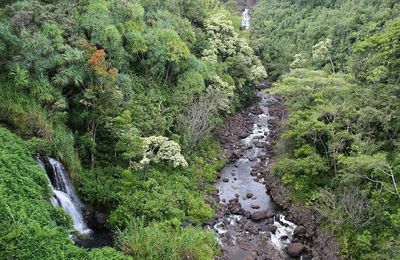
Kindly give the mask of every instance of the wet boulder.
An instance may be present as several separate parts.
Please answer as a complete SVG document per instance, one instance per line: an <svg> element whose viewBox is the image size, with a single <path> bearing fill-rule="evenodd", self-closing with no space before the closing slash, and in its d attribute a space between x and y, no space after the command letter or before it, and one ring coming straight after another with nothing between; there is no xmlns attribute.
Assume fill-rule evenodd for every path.
<svg viewBox="0 0 400 260"><path fill-rule="evenodd" d="M257 161L257 157L249 157L248 160L252 162L255 161Z"/></svg>
<svg viewBox="0 0 400 260"><path fill-rule="evenodd" d="M289 239L289 236L288 235L284 235L280 237L280 240L285 241Z"/></svg>
<svg viewBox="0 0 400 260"><path fill-rule="evenodd" d="M275 213L271 211L267 211L266 213L265 211L265 218L273 218L275 215Z"/></svg>
<svg viewBox="0 0 400 260"><path fill-rule="evenodd" d="M278 228L274 225L268 225L266 229L272 233L272 234L276 234L275 233L277 229Z"/></svg>
<svg viewBox="0 0 400 260"><path fill-rule="evenodd" d="M239 134L239 137L242 139L246 138L248 135L248 133L247 132L243 132Z"/></svg>
<svg viewBox="0 0 400 260"><path fill-rule="evenodd" d="M301 253L305 250L305 246L301 243L295 242L297 243L292 243L288 246L287 251L288 255L292 257L296 257L300 256Z"/></svg>
<svg viewBox="0 0 400 260"><path fill-rule="evenodd" d="M94 215L95 216L95 220L101 225L105 225L107 221L107 215L103 213L96 211Z"/></svg>
<svg viewBox="0 0 400 260"><path fill-rule="evenodd" d="M258 148L264 148L265 144L265 142L256 141L253 143L254 145L255 146Z"/></svg>
<svg viewBox="0 0 400 260"><path fill-rule="evenodd" d="M254 223L249 221L250 222L246 223L245 228L245 230L252 234L257 235L259 232L259 227L258 225Z"/></svg>
<svg viewBox="0 0 400 260"><path fill-rule="evenodd" d="M243 214L244 217L249 218L251 217L251 212L247 211L244 211Z"/></svg>
<svg viewBox="0 0 400 260"><path fill-rule="evenodd" d="M230 213L235 214L241 214L242 212L242 207L238 199L236 198L237 199L233 199L229 200L228 205L227 207Z"/></svg>
<svg viewBox="0 0 400 260"><path fill-rule="evenodd" d="M251 219L254 221L260 221L266 218L265 211L256 211L258 212L253 212L251 215Z"/></svg>
<svg viewBox="0 0 400 260"><path fill-rule="evenodd" d="M303 226L297 226L294 231L294 236L301 237L305 235L306 233L306 228Z"/></svg>
<svg viewBox="0 0 400 260"><path fill-rule="evenodd" d="M259 156L260 159L264 161L265 160L267 159L267 155L265 154L263 154Z"/></svg>

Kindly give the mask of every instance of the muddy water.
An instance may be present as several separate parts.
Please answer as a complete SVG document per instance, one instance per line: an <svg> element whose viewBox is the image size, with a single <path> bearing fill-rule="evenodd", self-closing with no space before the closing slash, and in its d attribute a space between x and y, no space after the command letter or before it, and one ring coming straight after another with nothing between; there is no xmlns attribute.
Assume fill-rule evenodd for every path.
<svg viewBox="0 0 400 260"><path fill-rule="evenodd" d="M259 101L256 105L259 109L252 108L248 111L258 111L255 113L249 112L248 116L253 122L252 133L237 144L242 152L237 160L228 164L221 170L220 179L215 185L218 190L219 199L223 207L223 213L213 227L217 233L218 240L224 252L222 259L266 259L262 257L277 259L287 259L285 249L290 242L296 225L286 220L284 215L282 215L267 192L263 178L260 172L269 162L268 149L271 144L268 141L270 116L268 109L271 104L277 101L271 96L260 92L258 95ZM264 217L259 218L255 217L260 214Z"/></svg>

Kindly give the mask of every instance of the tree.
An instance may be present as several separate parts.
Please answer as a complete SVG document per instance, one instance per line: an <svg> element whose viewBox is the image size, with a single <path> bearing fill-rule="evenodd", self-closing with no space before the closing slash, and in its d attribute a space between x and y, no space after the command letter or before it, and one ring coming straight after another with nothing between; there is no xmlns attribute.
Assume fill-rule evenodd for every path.
<svg viewBox="0 0 400 260"><path fill-rule="evenodd" d="M362 155L355 157L350 157L342 158L340 162L345 165L343 171L345 171L347 175L351 175L357 178L365 179L378 186L376 188L381 188L400 199L399 182L397 178L398 173L393 167L387 160L385 154L381 153L379 153L372 155Z"/></svg>
<svg viewBox="0 0 400 260"><path fill-rule="evenodd" d="M181 166L186 168L188 165L185 159L181 153L181 149L179 145L175 142L170 140L166 137L158 136L150 136L142 139L144 146L143 154L143 158L140 162L141 166L146 169L150 164L151 162L155 163L166 162L170 162L175 167Z"/></svg>
<svg viewBox="0 0 400 260"><path fill-rule="evenodd" d="M178 34L174 31L170 29L155 28L149 31L146 36L146 39L148 43L147 58L145 61L146 71L150 72L153 77L160 79L164 79L165 84L173 73L174 66L175 66L189 58L190 52L187 46L180 38Z"/></svg>
<svg viewBox="0 0 400 260"><path fill-rule="evenodd" d="M212 120L216 113L218 109L218 100L222 97L216 92L210 92L198 98L199 99L194 99L188 106L184 113L180 116L179 121L179 127L188 139L189 143L189 147L192 147L207 136L208 136L214 127Z"/></svg>
<svg viewBox="0 0 400 260"><path fill-rule="evenodd" d="M130 170L133 166L134 159L139 157L142 153L143 145L142 141L139 135L139 131L133 127L131 114L129 110L125 110L118 116L114 119L113 126L113 132L117 135L118 140L115 147L116 151L122 152L122 157L128 161L128 167Z"/></svg>
<svg viewBox="0 0 400 260"><path fill-rule="evenodd" d="M95 162L95 157L96 135L99 125L103 125L110 121L119 112L122 101L122 95L116 86L115 81L117 74L117 70L109 67L104 50L94 47L86 45L83 45L89 57L88 66L90 70L90 82L84 87L82 99L81 97L80 102L86 108L85 115L87 130L91 136L91 141L94 148L91 152L91 164L93 169Z"/></svg>
<svg viewBox="0 0 400 260"><path fill-rule="evenodd" d="M398 57L398 54L400 50L400 44L399 40L400 34L400 20L396 20L389 23L387 27L383 31L372 36L364 40L359 42L355 45L352 63L352 69L355 76L360 82L370 84L374 86L378 84L384 84L388 83L394 85L399 83L400 64Z"/></svg>
<svg viewBox="0 0 400 260"><path fill-rule="evenodd" d="M332 48L332 40L328 38L327 39L319 41L316 45L313 46L313 57L314 61L323 63L327 61L329 61L331 65L332 69L332 72L335 73L335 67L332 60L331 50Z"/></svg>
<svg viewBox="0 0 400 260"><path fill-rule="evenodd" d="M221 98L220 104L223 111L227 112L231 106L235 94L244 94L240 92L247 87L246 91L251 91L259 82L268 76L261 62L256 55L245 39L239 38L230 20L226 19L223 12L219 12L207 19L205 23L205 29L207 37L207 48L202 51L202 60L206 62L215 68L219 67L226 68L226 72L222 69L216 69L217 73L212 73L208 78L209 84L208 89L212 91L220 92Z"/></svg>
<svg viewBox="0 0 400 260"><path fill-rule="evenodd" d="M294 56L294 61L290 64L290 68L292 69L301 68L305 65L306 61L305 57L301 54L299 53Z"/></svg>

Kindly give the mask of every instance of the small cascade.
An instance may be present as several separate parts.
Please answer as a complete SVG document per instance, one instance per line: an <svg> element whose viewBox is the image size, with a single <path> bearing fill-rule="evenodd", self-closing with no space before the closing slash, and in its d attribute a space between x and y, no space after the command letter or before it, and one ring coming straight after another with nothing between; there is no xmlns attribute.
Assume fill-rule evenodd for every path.
<svg viewBox="0 0 400 260"><path fill-rule="evenodd" d="M246 30L249 29L250 25L250 20L251 18L250 14L250 10L249 8L245 8L244 12L243 10L242 19L242 26L241 24L242 29Z"/></svg>
<svg viewBox="0 0 400 260"><path fill-rule="evenodd" d="M271 234L271 241L274 247L279 250L283 250L284 248L288 246L293 238L293 234L296 227L297 227L296 224L286 220L284 215L280 214L278 214L275 218L274 224L277 228L276 232Z"/></svg>
<svg viewBox="0 0 400 260"><path fill-rule="evenodd" d="M51 199L51 204L55 207L57 206L63 208L71 218L73 222L73 227L79 234L83 235L87 235L93 232L87 225L84 219L82 208L82 204L74 190L69 179L67 172L63 166L60 162L56 160L51 158L47 158L46 163L43 160L39 159L39 163L46 171L49 179L49 183L53 191L53 196Z"/></svg>

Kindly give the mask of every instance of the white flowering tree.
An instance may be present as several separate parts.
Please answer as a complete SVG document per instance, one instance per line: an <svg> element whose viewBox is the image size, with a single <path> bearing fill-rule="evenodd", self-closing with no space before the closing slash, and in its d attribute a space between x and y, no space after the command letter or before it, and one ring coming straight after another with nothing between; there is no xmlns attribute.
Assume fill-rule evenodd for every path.
<svg viewBox="0 0 400 260"><path fill-rule="evenodd" d="M306 59L302 54L299 53L294 56L294 61L290 64L290 68L292 69L303 68L307 60Z"/></svg>
<svg viewBox="0 0 400 260"><path fill-rule="evenodd" d="M335 73L335 68L333 62L331 53L332 45L332 40L328 38L325 40L321 40L320 42L313 46L313 59L317 62L324 62L322 63L329 61L332 67L332 72Z"/></svg>
<svg viewBox="0 0 400 260"><path fill-rule="evenodd" d="M143 158L140 162L141 168L147 168L152 162L155 163L166 162L171 163L175 167L181 166L186 167L188 166L187 162L184 157L181 153L181 149L179 145L175 142L170 140L166 137L160 136L149 136L151 137L141 138L144 146L143 153Z"/></svg>
<svg viewBox="0 0 400 260"><path fill-rule="evenodd" d="M216 92L220 94L221 98L219 108L225 112L229 112L230 104L236 92L240 91L245 85L250 86L254 86L267 77L266 71L258 57L255 55L254 51L249 45L246 39L239 37L230 20L226 19L226 16L222 11L211 16L205 23L205 29L208 41L208 47L202 53L202 59L213 66L224 68L217 73L213 74L207 78L209 83L208 87L208 91ZM229 77L224 76L224 73L229 74Z"/></svg>

